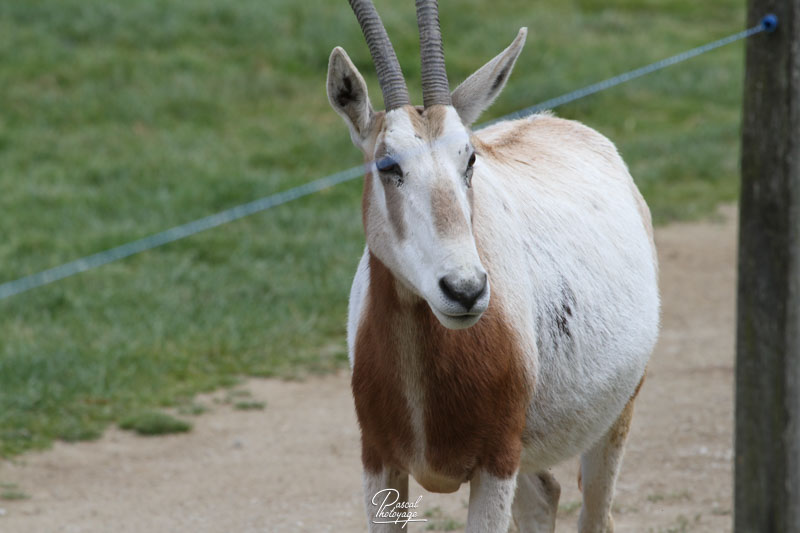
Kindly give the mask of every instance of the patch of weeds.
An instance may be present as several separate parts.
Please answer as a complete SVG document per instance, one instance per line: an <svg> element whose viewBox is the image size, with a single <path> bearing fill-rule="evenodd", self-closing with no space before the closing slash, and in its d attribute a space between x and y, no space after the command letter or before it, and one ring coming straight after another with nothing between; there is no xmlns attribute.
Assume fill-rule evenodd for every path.
<svg viewBox="0 0 800 533"><path fill-rule="evenodd" d="M99 439L102 435L102 429L96 425L80 425L83 423L76 421L72 421L72 423L65 423L65 426L58 435L60 439L66 442L74 442L94 440Z"/></svg>
<svg viewBox="0 0 800 533"><path fill-rule="evenodd" d="M442 531L453 531L464 528L464 524L454 519L450 518L446 518L441 521L433 523L428 525L427 530Z"/></svg>
<svg viewBox="0 0 800 533"><path fill-rule="evenodd" d="M180 406L177 410L179 414L184 415L190 415L195 416L200 415L208 411L208 407L204 405L199 403L194 402L192 403Z"/></svg>
<svg viewBox="0 0 800 533"><path fill-rule="evenodd" d="M426 530L431 531L452 531L464 528L464 524L444 514L440 507L437 506L425 512L423 516L429 519L429 522L426 527Z"/></svg>
<svg viewBox="0 0 800 533"><path fill-rule="evenodd" d="M561 503L558 507L558 515L563 516L569 516L573 514L582 507L581 501L571 501L569 502Z"/></svg>
<svg viewBox="0 0 800 533"><path fill-rule="evenodd" d="M654 493L647 496L647 500L652 503L657 503L661 502L668 503L675 503L683 501L691 501L692 499L691 493L687 490L680 491L676 491L668 493Z"/></svg>
<svg viewBox="0 0 800 533"><path fill-rule="evenodd" d="M676 524L665 529L660 529L659 532L662 533L687 533L689 530L689 521L684 515L679 515L677 519Z"/></svg>
<svg viewBox="0 0 800 533"><path fill-rule="evenodd" d="M441 507L437 506L426 511L423 515L426 518L433 518L440 517L442 514Z"/></svg>
<svg viewBox="0 0 800 533"><path fill-rule="evenodd" d="M266 406L266 402L260 401L239 401L234 404L234 408L238 410L263 410Z"/></svg>
<svg viewBox="0 0 800 533"><path fill-rule="evenodd" d="M612 506L612 513L615 514L636 513L640 510L635 506L624 505L615 503Z"/></svg>
<svg viewBox="0 0 800 533"><path fill-rule="evenodd" d="M230 390L226 391L224 396L214 398L214 403L226 405L230 405L245 401L252 397L252 393L250 391L243 389L238 389L236 390Z"/></svg>
<svg viewBox="0 0 800 533"><path fill-rule="evenodd" d="M30 498L30 495L22 491L15 489L7 489L0 492L0 500L14 501L15 500L25 500Z"/></svg>
<svg viewBox="0 0 800 533"><path fill-rule="evenodd" d="M125 418L121 421L119 425L122 429L136 431L139 435L151 436L187 432L191 430L193 424L158 411L144 411Z"/></svg>
<svg viewBox="0 0 800 533"><path fill-rule="evenodd" d="M452 518L442 518L428 524L425 530L432 531L453 531L464 528L464 524Z"/></svg>

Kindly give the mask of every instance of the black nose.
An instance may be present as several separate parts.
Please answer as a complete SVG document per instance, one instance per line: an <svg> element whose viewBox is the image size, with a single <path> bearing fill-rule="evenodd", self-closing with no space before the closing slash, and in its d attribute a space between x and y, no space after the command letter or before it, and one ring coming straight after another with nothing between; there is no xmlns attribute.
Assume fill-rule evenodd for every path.
<svg viewBox="0 0 800 533"><path fill-rule="evenodd" d="M470 310L477 299L486 291L487 283L487 276L485 272L473 278L469 279L465 279L452 275L448 275L441 278L439 284L442 291L448 298L461 304L466 310Z"/></svg>

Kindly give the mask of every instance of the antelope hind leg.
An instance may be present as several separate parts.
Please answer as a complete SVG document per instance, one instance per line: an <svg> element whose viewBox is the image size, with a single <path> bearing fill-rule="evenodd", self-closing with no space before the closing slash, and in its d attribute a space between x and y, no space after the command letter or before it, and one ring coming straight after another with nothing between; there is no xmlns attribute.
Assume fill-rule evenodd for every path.
<svg viewBox="0 0 800 533"><path fill-rule="evenodd" d="M553 533L555 529L555 523L561 489L559 483L549 472L535 473L522 473L518 475L516 493L513 502L512 508L514 520L520 533Z"/></svg>
<svg viewBox="0 0 800 533"><path fill-rule="evenodd" d="M602 438L591 448L582 454L580 464L579 481L583 494L583 503L580 514L578 526L579 533L613 533L614 527L611 510L616 482L633 413L634 398L631 398L616 421Z"/></svg>

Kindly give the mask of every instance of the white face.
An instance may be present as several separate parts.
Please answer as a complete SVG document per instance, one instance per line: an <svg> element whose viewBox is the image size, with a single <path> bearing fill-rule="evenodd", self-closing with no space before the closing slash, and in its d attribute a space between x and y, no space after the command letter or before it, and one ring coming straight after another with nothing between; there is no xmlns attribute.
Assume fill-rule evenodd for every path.
<svg viewBox="0 0 800 533"><path fill-rule="evenodd" d="M479 167L468 133L454 108L437 106L427 109L422 116L411 107L400 108L386 113L383 129L376 140L369 183L365 190L365 219L367 243L370 249L406 287L426 301L437 318L446 328L459 329L474 325L488 306L490 294L487 274L480 261L472 231L472 197L471 184L473 167Z"/></svg>

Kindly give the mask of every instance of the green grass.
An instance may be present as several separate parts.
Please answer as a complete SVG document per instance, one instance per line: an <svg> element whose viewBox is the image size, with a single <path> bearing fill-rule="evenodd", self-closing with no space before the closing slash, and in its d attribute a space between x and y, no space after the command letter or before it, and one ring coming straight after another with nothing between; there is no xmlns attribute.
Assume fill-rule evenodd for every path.
<svg viewBox="0 0 800 533"><path fill-rule="evenodd" d="M154 436L168 434L188 432L193 427L190 423L158 411L144 411L129 416L122 419L119 424L120 428L133 431L141 435L148 436Z"/></svg>
<svg viewBox="0 0 800 533"><path fill-rule="evenodd" d="M382 105L367 49L346 1L246 0L228 4L217 0L32 0L0 3L0 281L14 279L357 164L360 158L339 118L328 107L324 87L327 58L332 47L343 44L366 77L376 106ZM0 302L0 456L46 446L54 439L77 440L97 437L107 425L142 409L187 404L196 393L235 384L241 376L299 376L345 366L344 324L349 283L363 245L357 181L132 258ZM528 43L504 94L484 119L489 119L741 29L744 15L741 0L549 0L537 3L526 0L446 0L441 12L450 76L455 84L508 44L523 23L530 28ZM560 115L585 121L617 142L659 222L700 216L737 196L737 148L743 48L738 44L558 110ZM414 100L420 101L416 20L410 4L377 0L405 70Z"/></svg>
<svg viewBox="0 0 800 533"><path fill-rule="evenodd" d="M558 515L569 516L575 514L582 506L582 501L570 501L568 502L560 503L558 507Z"/></svg>
<svg viewBox="0 0 800 533"><path fill-rule="evenodd" d="M0 500L15 501L28 499L31 497L27 493L17 490L5 490L0 492Z"/></svg>
<svg viewBox="0 0 800 533"><path fill-rule="evenodd" d="M12 501L29 499L30 495L20 490L16 483L0 483L0 500Z"/></svg>
<svg viewBox="0 0 800 533"><path fill-rule="evenodd" d="M234 408L238 410L263 410L266 406L266 402L260 401L239 401L234 403Z"/></svg>
<svg viewBox="0 0 800 533"><path fill-rule="evenodd" d="M208 411L208 407L202 404L195 402L190 402L183 405L177 406L177 412L182 415L188 415L197 416L202 414Z"/></svg>
<svg viewBox="0 0 800 533"><path fill-rule="evenodd" d="M445 514L440 507L436 506L424 512L423 516L427 523L425 530L428 531L452 531L464 528L464 524Z"/></svg>

